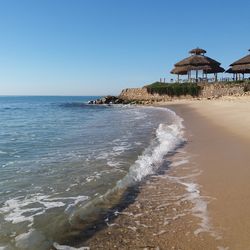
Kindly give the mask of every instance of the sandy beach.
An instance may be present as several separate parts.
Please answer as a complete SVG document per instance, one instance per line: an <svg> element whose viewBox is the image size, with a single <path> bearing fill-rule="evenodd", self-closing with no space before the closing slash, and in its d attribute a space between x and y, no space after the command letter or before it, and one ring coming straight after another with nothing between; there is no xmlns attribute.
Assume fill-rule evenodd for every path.
<svg viewBox="0 0 250 250"><path fill-rule="evenodd" d="M192 130L195 136L191 148L199 155L198 160L203 173L199 176L199 182L202 186L204 191L210 196L216 199L208 205L208 211L213 222L214 227L219 229L229 249L250 249L250 223L248 219L250 216L250 191L250 187L249 183L250 173L249 165L250 161L249 153L250 145L250 101L249 97L243 97L241 98L227 98L220 100L210 102L194 103L188 106L195 110L207 123L203 123L203 127L200 127L198 122L192 123Z"/></svg>
<svg viewBox="0 0 250 250"><path fill-rule="evenodd" d="M92 249L219 249L250 249L250 171L249 167L250 157L249 151L250 147L250 115L250 97L241 98L225 98L221 100L212 100L179 102L163 105L173 110L184 119L186 143L166 157L166 163L157 175L151 176L141 184L134 202L122 210L117 212L114 219L106 221L106 225L92 235L83 243L76 246L88 246Z"/></svg>

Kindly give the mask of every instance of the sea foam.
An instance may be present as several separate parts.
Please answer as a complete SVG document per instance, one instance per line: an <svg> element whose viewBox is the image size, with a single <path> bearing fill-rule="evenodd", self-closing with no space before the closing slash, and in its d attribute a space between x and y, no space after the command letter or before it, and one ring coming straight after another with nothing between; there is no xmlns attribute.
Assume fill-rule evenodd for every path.
<svg viewBox="0 0 250 250"><path fill-rule="evenodd" d="M130 185L142 180L145 176L155 173L162 164L164 160L164 156L168 153L174 150L179 145L184 141L183 132L183 128L182 119L173 112L172 111L168 111L174 119L174 123L170 125L166 124L160 124L156 132L156 138L151 144L136 161L130 168L128 173L122 180L118 181L117 185L120 189Z"/></svg>

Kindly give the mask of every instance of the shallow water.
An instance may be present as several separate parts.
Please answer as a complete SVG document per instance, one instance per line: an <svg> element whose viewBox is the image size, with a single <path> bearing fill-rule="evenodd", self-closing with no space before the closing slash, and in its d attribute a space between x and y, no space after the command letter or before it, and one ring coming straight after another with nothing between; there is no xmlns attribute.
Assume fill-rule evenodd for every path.
<svg viewBox="0 0 250 250"><path fill-rule="evenodd" d="M77 227L80 221L84 220L105 203L105 207L108 207L109 199L116 192L142 180L146 176L155 172L162 163L164 156L182 141L182 131L181 120L172 112L166 109L145 107L127 106L109 106L87 105L86 101L94 97L0 97L0 224L0 247L7 247L11 249L46 249L54 242L71 233L68 229L70 224L72 230Z"/></svg>

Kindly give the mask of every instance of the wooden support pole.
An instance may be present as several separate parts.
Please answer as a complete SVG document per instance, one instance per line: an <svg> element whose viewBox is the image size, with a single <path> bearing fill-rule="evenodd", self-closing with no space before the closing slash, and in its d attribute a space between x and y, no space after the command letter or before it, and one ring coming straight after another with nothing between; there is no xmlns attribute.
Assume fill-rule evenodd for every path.
<svg viewBox="0 0 250 250"><path fill-rule="evenodd" d="M215 78L215 82L217 82L218 78L217 80L217 73L214 74Z"/></svg>

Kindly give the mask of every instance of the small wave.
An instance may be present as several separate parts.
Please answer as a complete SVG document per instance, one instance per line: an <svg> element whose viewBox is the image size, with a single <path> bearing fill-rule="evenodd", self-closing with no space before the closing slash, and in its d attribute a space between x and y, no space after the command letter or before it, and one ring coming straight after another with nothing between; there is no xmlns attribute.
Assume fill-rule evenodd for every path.
<svg viewBox="0 0 250 250"><path fill-rule="evenodd" d="M145 177L154 173L158 170L164 161L164 157L170 152L175 150L178 146L182 144L184 140L183 133L184 128L182 124L183 120L172 111L166 109L166 111L171 118L172 124L160 124L156 132L156 138L152 141L150 145L142 154L130 168L128 173L124 178L117 182L116 186L112 189L108 190L104 195L97 197L93 200L84 205L79 209L73 212L70 217L70 222L72 226L77 225L81 221L89 222L88 221L89 216L90 218L90 214L94 214L98 215L102 211L113 205L117 200L126 188L134 185L144 179Z"/></svg>
<svg viewBox="0 0 250 250"><path fill-rule="evenodd" d="M153 142L150 147L146 149L142 155L137 160L134 165L132 165L128 174L125 178L118 182L118 187L122 188L135 183L142 180L146 176L154 173L162 164L164 160L164 156L169 152L174 150L177 146L183 142L183 131L182 120L180 119L176 119L176 123L171 125L164 124L160 124L156 132L156 137L157 135L156 141Z"/></svg>

